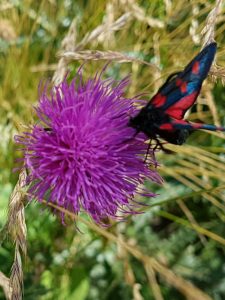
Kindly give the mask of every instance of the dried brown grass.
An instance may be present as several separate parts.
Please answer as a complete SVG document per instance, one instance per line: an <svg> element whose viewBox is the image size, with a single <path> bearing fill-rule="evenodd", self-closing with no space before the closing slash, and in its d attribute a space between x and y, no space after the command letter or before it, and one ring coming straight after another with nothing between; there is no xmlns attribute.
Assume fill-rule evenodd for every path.
<svg viewBox="0 0 225 300"><path fill-rule="evenodd" d="M11 273L9 283L11 294L11 298L9 299L14 299L18 300L22 299L23 289L23 278L22 257L26 257L27 251L27 245L26 241L27 231L25 220L25 214L24 207L25 195L23 189L25 185L26 181L26 173L24 169L19 175L19 179L10 198L9 202L8 215L8 220L6 224L7 231L15 245L15 250L14 261L11 269Z"/></svg>
<svg viewBox="0 0 225 300"><path fill-rule="evenodd" d="M135 19L136 19L141 22L146 23L151 27L154 28L164 28L165 26L164 22L158 19L147 16L143 8L137 4L137 2L133 0L120 0L120 3L124 10L128 11L129 14Z"/></svg>
<svg viewBox="0 0 225 300"><path fill-rule="evenodd" d="M78 51L82 49L89 44L94 41L100 36L104 34L113 32L121 30L131 19L131 16L130 12L128 12L119 17L118 19L113 22L109 23L111 24L106 24L104 23L98 26L92 31L86 34L82 40L76 45L75 50L76 51Z"/></svg>
<svg viewBox="0 0 225 300"><path fill-rule="evenodd" d="M71 51L75 50L76 36L76 20L74 19L69 29L68 33L63 40L61 46L62 50L67 51ZM67 63L64 57L61 57L58 62L57 67L54 73L53 78L52 80L53 84L57 85L64 79L67 72Z"/></svg>
<svg viewBox="0 0 225 300"><path fill-rule="evenodd" d="M14 26L13 27L12 22L6 19L0 19L0 38L9 42L15 40L17 36Z"/></svg>
<svg viewBox="0 0 225 300"><path fill-rule="evenodd" d="M59 53L59 57L66 59L67 63L69 63L75 60L89 60L96 61L101 60L114 61L119 63L134 62L147 65L152 68L158 70L158 68L155 64L147 62L124 54L120 52L112 51L108 51L88 50L82 50L84 51L66 52Z"/></svg>
<svg viewBox="0 0 225 300"><path fill-rule="evenodd" d="M9 282L9 278L5 276L1 271L0 273L0 286L2 287L5 297L6 300L10 300L11 298L11 291Z"/></svg>
<svg viewBox="0 0 225 300"><path fill-rule="evenodd" d="M203 37L202 48L203 48L210 43L215 41L215 28L217 19L220 12L220 7L222 3L222 0L216 0L215 6L210 12L208 15L206 22L206 24L203 29L201 33Z"/></svg>
<svg viewBox="0 0 225 300"><path fill-rule="evenodd" d="M206 23L206 24L202 30L201 34L203 38L202 44L202 48L203 48L210 43L215 41L215 29L217 20L219 15L221 11L222 0L216 0L216 2L215 6L210 12L207 18ZM222 79L221 80L224 85L225 72L225 68L219 66L214 62L211 68L210 73L212 76L214 80L218 79Z"/></svg>
<svg viewBox="0 0 225 300"><path fill-rule="evenodd" d="M14 4L12 3L7 2L9 1L2 1L2 3L0 5L0 12L2 12L13 8L14 6Z"/></svg>

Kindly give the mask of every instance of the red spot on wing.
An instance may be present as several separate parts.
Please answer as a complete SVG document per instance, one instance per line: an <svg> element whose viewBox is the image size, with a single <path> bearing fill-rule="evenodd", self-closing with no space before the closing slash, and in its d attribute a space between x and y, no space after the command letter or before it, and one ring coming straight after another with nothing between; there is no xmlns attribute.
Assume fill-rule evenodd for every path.
<svg viewBox="0 0 225 300"><path fill-rule="evenodd" d="M199 73L199 62L197 61L193 64L192 69L192 73L197 74Z"/></svg>
<svg viewBox="0 0 225 300"><path fill-rule="evenodd" d="M171 123L176 124L188 125L187 124L189 125L189 123L185 120L181 119L183 120L177 120Z"/></svg>
<svg viewBox="0 0 225 300"><path fill-rule="evenodd" d="M186 93L187 91L187 83L185 82L184 81L180 87L180 89L182 93Z"/></svg>
<svg viewBox="0 0 225 300"><path fill-rule="evenodd" d="M191 124L194 129L200 129L202 126L203 125L205 124L197 123L193 123Z"/></svg>
<svg viewBox="0 0 225 300"><path fill-rule="evenodd" d="M183 118L184 115L188 108L190 108L194 103L198 95L198 91L196 91L191 94L186 96L182 98L177 102L175 104L171 106L165 111L166 113L167 114L173 118L178 119L178 120Z"/></svg>
<svg viewBox="0 0 225 300"><path fill-rule="evenodd" d="M174 129L172 124L170 123L166 123L162 124L159 128L162 130L165 130L170 131Z"/></svg>
<svg viewBox="0 0 225 300"><path fill-rule="evenodd" d="M162 96L159 92L159 94L156 94L152 99L151 104L152 104L156 107L158 107L163 106L166 102L167 97L163 95Z"/></svg>
<svg viewBox="0 0 225 300"><path fill-rule="evenodd" d="M180 87L182 85L183 81L179 78L177 78L176 81L176 86Z"/></svg>
<svg viewBox="0 0 225 300"><path fill-rule="evenodd" d="M179 87L181 92L184 93L188 92L187 91L187 84L184 80L183 82L180 78L177 78L176 82L176 86L178 86Z"/></svg>

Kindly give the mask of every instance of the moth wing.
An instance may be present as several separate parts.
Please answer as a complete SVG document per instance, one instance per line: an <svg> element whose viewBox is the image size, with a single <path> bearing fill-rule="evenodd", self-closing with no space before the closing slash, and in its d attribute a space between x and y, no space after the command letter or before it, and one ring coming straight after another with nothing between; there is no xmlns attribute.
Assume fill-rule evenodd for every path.
<svg viewBox="0 0 225 300"><path fill-rule="evenodd" d="M179 120L183 119L185 112L193 105L196 100L201 89L202 84L208 73L212 64L217 48L216 43L212 43L207 46L187 65L183 71L178 73L174 76L170 76L163 86L159 90L157 93L148 104L161 109L165 113L171 117Z"/></svg>
<svg viewBox="0 0 225 300"><path fill-rule="evenodd" d="M192 131L196 130L201 129L212 131L225 131L225 127L222 127L213 125L198 123L190 123L186 121L182 120L173 120L173 121L160 125L159 128L160 130L173 132L177 130L185 130Z"/></svg>

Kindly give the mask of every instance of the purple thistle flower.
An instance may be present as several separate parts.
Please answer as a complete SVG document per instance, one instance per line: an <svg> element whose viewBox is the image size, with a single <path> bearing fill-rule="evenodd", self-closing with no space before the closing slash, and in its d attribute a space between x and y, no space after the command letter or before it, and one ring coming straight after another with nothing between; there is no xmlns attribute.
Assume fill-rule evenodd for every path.
<svg viewBox="0 0 225 300"><path fill-rule="evenodd" d="M154 194L138 188L147 178L158 183L162 181L155 168L149 169L149 164L156 165L153 150L148 154L148 166L144 159L148 146L145 142L146 137L140 134L134 138L135 130L127 125L131 115L135 114L134 99L128 99L123 96L125 88L128 82L126 78L118 83L112 80L103 80L98 76L83 83L81 70L69 85L65 79L59 86L52 88L50 96L47 95L46 89L40 97L39 104L36 110L40 122L32 127L32 131L16 137L16 142L23 145L24 150L24 163L29 172L28 180L29 186L29 193L38 200L46 199L77 214L83 209L98 223L102 223L106 217L117 218L118 214L136 213L136 209L139 204L133 200L135 193L150 196L155 196Z"/></svg>

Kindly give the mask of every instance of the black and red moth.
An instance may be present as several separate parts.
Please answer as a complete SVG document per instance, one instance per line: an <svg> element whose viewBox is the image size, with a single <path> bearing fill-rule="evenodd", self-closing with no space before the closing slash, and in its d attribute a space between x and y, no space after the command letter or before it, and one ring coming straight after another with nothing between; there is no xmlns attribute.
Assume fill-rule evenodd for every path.
<svg viewBox="0 0 225 300"><path fill-rule="evenodd" d="M183 71L170 75L167 80L145 107L142 108L136 116L130 119L129 126L133 127L138 132L144 132L149 138L154 140L157 142L156 147L158 146L162 149L164 149L158 139L158 137L162 138L166 141L173 144L182 145L186 140L190 133L198 129L204 129L214 131L225 131L225 127L217 127L213 125L209 125L200 123L190 123L183 119L185 113L195 102L199 94L203 82L209 71L215 55L217 46L214 42L208 45L187 65Z"/></svg>

